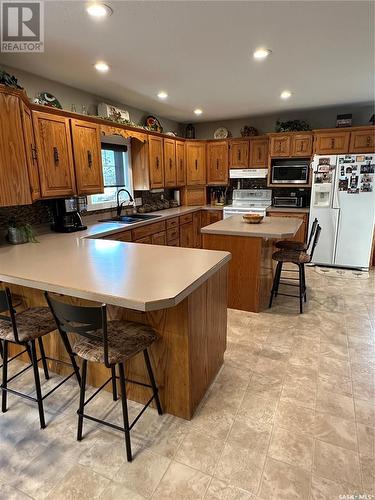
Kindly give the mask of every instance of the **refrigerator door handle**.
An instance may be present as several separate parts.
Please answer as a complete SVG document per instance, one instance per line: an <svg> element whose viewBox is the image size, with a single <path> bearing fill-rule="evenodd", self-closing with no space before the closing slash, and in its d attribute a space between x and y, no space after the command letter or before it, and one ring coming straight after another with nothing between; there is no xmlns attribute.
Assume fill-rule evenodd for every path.
<svg viewBox="0 0 375 500"><path fill-rule="evenodd" d="M339 177L338 167L339 169L338 157L336 157L336 167L333 173L334 178L332 184L333 189L333 193L332 208L335 209L340 209L338 191Z"/></svg>
<svg viewBox="0 0 375 500"><path fill-rule="evenodd" d="M339 208L335 208L333 212L335 216L336 219L335 224L335 237L333 249L332 259L332 263L335 264L336 261L337 247L338 238L340 226L340 215L341 210Z"/></svg>

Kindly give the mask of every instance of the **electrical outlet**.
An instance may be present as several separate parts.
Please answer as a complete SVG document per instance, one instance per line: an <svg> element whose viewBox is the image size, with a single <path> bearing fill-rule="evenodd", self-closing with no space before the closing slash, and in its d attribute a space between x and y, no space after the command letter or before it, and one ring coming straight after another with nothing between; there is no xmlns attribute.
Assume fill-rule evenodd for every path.
<svg viewBox="0 0 375 500"><path fill-rule="evenodd" d="M141 206L142 204L142 198L138 197L140 198L135 198L135 206Z"/></svg>

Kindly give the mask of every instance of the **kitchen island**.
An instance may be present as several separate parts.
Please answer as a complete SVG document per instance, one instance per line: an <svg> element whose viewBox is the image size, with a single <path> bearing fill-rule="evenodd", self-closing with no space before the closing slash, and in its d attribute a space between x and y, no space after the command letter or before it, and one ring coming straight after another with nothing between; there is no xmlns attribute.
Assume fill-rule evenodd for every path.
<svg viewBox="0 0 375 500"><path fill-rule="evenodd" d="M278 217L265 217L260 224L252 224L244 223L241 215L235 215L200 229L203 236L203 248L213 250L228 251L233 255L229 266L228 299L228 307L253 312L258 312L264 309L268 303L273 277L272 253L274 249L274 241L284 239L292 239L297 232L302 223L301 219Z"/></svg>
<svg viewBox="0 0 375 500"><path fill-rule="evenodd" d="M159 333L159 339L151 346L151 356L159 388L164 411L189 420L221 367L226 346L227 312L227 266L231 255L226 252L209 252L205 250L139 244L77 237L77 234L49 234L39 237L39 242L15 246L7 245L0 247L0 280L24 301L25 305L45 305L44 290L63 295L75 303L91 301L108 303L108 315L110 319L124 319L150 324ZM47 355L67 361L67 355L56 331L45 338ZM137 357L127 363L127 378L148 382L142 359ZM105 366L91 363L87 382L97 387L105 381L108 375ZM149 396L143 387L129 384L129 399L145 403ZM63 374L58 365L51 363L50 369ZM89 231L81 236L94 236ZM14 345L12 354L19 348Z"/></svg>

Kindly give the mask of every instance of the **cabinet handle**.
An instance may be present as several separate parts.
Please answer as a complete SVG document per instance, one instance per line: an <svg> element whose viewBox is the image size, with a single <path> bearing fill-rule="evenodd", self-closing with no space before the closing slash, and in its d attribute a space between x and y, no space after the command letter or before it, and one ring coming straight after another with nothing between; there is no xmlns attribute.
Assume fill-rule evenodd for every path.
<svg viewBox="0 0 375 500"><path fill-rule="evenodd" d="M88 167L91 168L92 168L92 164L93 162L92 158L92 154L90 150L87 151Z"/></svg>
<svg viewBox="0 0 375 500"><path fill-rule="evenodd" d="M182 170L183 166L183 161L184 160L180 159L180 167Z"/></svg>
<svg viewBox="0 0 375 500"><path fill-rule="evenodd" d="M217 159L216 162L216 167L218 170L219 166L219 159Z"/></svg>
<svg viewBox="0 0 375 500"><path fill-rule="evenodd" d="M171 158L169 159L170 169L172 169L172 159Z"/></svg>
<svg viewBox="0 0 375 500"><path fill-rule="evenodd" d="M301 141L299 151L302 152L303 148L303 144Z"/></svg>
<svg viewBox="0 0 375 500"><path fill-rule="evenodd" d="M53 147L53 154L55 166L58 166L59 162L59 156L58 149L57 147Z"/></svg>
<svg viewBox="0 0 375 500"><path fill-rule="evenodd" d="M335 140L333 137L331 140L331 148L334 148L335 146Z"/></svg>
<svg viewBox="0 0 375 500"><path fill-rule="evenodd" d="M238 161L242 160L241 159L241 152L242 151L238 150Z"/></svg>
<svg viewBox="0 0 375 500"><path fill-rule="evenodd" d="M258 148L258 159L260 162L261 158L261 150L262 149Z"/></svg>
<svg viewBox="0 0 375 500"><path fill-rule="evenodd" d="M35 161L37 161L38 157L37 159L37 152L36 147L31 145L32 160Z"/></svg>
<svg viewBox="0 0 375 500"><path fill-rule="evenodd" d="M371 142L371 138L372 137L368 136L367 137L366 145L369 146Z"/></svg>
<svg viewBox="0 0 375 500"><path fill-rule="evenodd" d="M160 158L156 157L156 168L159 168L159 159Z"/></svg>
<svg viewBox="0 0 375 500"><path fill-rule="evenodd" d="M195 168L197 171L198 167L198 161L199 160L195 159Z"/></svg>

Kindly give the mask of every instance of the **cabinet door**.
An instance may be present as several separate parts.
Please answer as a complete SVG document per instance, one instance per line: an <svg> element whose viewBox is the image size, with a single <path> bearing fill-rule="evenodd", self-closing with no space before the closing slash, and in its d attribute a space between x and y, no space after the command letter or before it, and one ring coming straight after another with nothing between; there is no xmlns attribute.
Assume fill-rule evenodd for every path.
<svg viewBox="0 0 375 500"><path fill-rule="evenodd" d="M166 233L165 231L151 235L152 244L155 245L165 245L167 244Z"/></svg>
<svg viewBox="0 0 375 500"><path fill-rule="evenodd" d="M25 150L30 183L31 195L33 201L40 200L41 196L39 174L37 154L31 112L30 108L22 102L21 104L23 129L25 146Z"/></svg>
<svg viewBox="0 0 375 500"><path fill-rule="evenodd" d="M187 185L204 185L206 182L206 170L205 151L206 143L191 142L187 142L186 145L187 173Z"/></svg>
<svg viewBox="0 0 375 500"><path fill-rule="evenodd" d="M20 102L18 97L10 94L0 93L0 195L0 206L20 205L32 203L25 151L24 139L21 118Z"/></svg>
<svg viewBox="0 0 375 500"><path fill-rule="evenodd" d="M194 248L194 233L193 222L189 222L191 223L187 223L180 226L180 246L183 247Z"/></svg>
<svg viewBox="0 0 375 500"><path fill-rule="evenodd" d="M164 183L165 187L177 187L177 180L176 157L176 145L174 139L164 139Z"/></svg>
<svg viewBox="0 0 375 500"><path fill-rule="evenodd" d="M33 119L39 164L39 168L42 197L61 197L74 195L76 192L70 130L68 118L54 115L47 113L33 111Z"/></svg>
<svg viewBox="0 0 375 500"><path fill-rule="evenodd" d="M292 150L291 152L292 156L301 157L307 157L311 156L312 152L312 148L313 138L312 134L295 134L292 139Z"/></svg>
<svg viewBox="0 0 375 500"><path fill-rule="evenodd" d="M185 153L185 146L184 142L180 141L176 141L176 157L177 179L177 185L180 186L184 186L186 182L186 176Z"/></svg>
<svg viewBox="0 0 375 500"><path fill-rule="evenodd" d="M133 190L149 190L150 188L149 156L148 151L148 142L146 134L138 134L138 138L132 137L131 140L131 154L132 168Z"/></svg>
<svg viewBox="0 0 375 500"><path fill-rule="evenodd" d="M75 120L71 120L73 144L73 148L77 189L79 195L84 195L104 193L103 172L102 168L100 135L99 125L81 120Z"/></svg>
<svg viewBox="0 0 375 500"><path fill-rule="evenodd" d="M259 139L250 139L250 155L249 168L267 168L268 164L268 145L269 141L268 138L263 138Z"/></svg>
<svg viewBox="0 0 375 500"><path fill-rule="evenodd" d="M271 136L270 143L270 155L274 157L289 157L291 154L291 135L279 135L277 136Z"/></svg>
<svg viewBox="0 0 375 500"><path fill-rule="evenodd" d="M244 139L242 140L234 140L230 141L229 146L229 168L247 168L249 165L249 139Z"/></svg>
<svg viewBox="0 0 375 500"><path fill-rule="evenodd" d="M219 221L223 219L223 214L222 210L202 210L202 216L201 227L204 227Z"/></svg>
<svg viewBox="0 0 375 500"><path fill-rule="evenodd" d="M201 227L201 212L195 212L197 213L193 213L193 222L192 220L193 226L193 235L194 239L193 244L194 248L201 248L201 235L200 231Z"/></svg>
<svg viewBox="0 0 375 500"><path fill-rule="evenodd" d="M207 184L212 185L222 185L228 183L228 141L216 141L207 143Z"/></svg>
<svg viewBox="0 0 375 500"><path fill-rule="evenodd" d="M149 161L150 183L150 189L159 188L163 188L164 186L163 156L163 139L157 136L149 135L148 139L149 145Z"/></svg>
<svg viewBox="0 0 375 500"><path fill-rule="evenodd" d="M350 153L369 153L375 151L375 127L359 131L351 131L349 150Z"/></svg>
<svg viewBox="0 0 375 500"><path fill-rule="evenodd" d="M315 135L315 153L320 154L343 154L349 152L349 147L350 131L334 131L332 132L320 132Z"/></svg>

